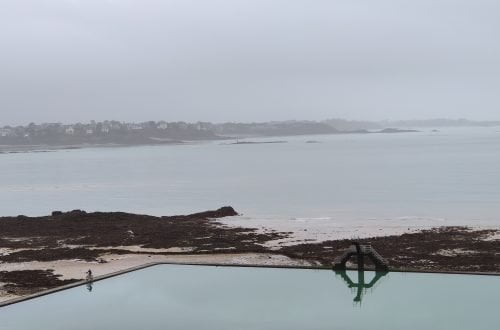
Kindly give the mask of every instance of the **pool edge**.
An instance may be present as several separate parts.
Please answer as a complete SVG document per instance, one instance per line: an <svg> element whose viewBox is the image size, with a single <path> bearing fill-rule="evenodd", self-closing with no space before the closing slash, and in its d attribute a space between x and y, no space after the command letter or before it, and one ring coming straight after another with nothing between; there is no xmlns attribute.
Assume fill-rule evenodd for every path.
<svg viewBox="0 0 500 330"><path fill-rule="evenodd" d="M135 271L144 269L160 265L174 265L197 266L226 267L253 268L295 269L324 270L332 271L332 267L306 266L269 265L238 264L206 263L167 262L153 262L111 273L95 277L92 282L97 282L114 277ZM87 280L82 280L70 284L24 296L0 302L0 308L37 298L81 286L86 284ZM414 269L398 269L389 271L393 273L412 273L435 274L464 275L498 276L500 276L500 273L488 272L470 272L448 271L420 270ZM357 270L357 268L348 268L347 270L353 271ZM374 271L368 269L365 271Z"/></svg>

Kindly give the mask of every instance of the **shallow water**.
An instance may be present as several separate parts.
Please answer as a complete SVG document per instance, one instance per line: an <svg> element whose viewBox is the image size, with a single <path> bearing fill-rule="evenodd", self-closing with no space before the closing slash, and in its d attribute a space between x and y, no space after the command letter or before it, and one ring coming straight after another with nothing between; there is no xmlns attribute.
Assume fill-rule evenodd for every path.
<svg viewBox="0 0 500 330"><path fill-rule="evenodd" d="M329 270L304 270L161 265L94 283L91 292L83 286L10 306L0 308L0 330L62 330L71 329L80 330L175 329L338 329L398 329L455 329L495 329L498 323L497 315L500 308L500 277L486 276L389 273L379 279L372 288L364 289L361 301L353 301L357 294L356 288L351 291L341 276ZM365 287L370 285L375 273L365 272ZM348 276L354 283L358 282L358 272L348 272L343 276Z"/></svg>
<svg viewBox="0 0 500 330"><path fill-rule="evenodd" d="M0 215L43 215L55 210L79 209L109 211L126 211L159 215L182 214L231 205L249 217L278 218L312 218L329 219L339 222L396 220L405 223L429 222L433 224L492 223L499 224L500 187L500 134L497 128L447 129L433 134L428 128L419 133L390 134L311 136L268 139L263 140L288 140L283 144L229 145L223 142L216 142L177 146L153 146L118 148L99 148L38 153L0 154ZM321 143L306 143L310 139Z"/></svg>

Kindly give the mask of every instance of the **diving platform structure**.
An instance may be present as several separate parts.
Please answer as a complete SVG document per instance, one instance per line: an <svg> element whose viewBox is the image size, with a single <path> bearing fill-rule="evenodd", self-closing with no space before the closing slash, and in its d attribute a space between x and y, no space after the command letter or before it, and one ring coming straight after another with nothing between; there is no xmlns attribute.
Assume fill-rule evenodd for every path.
<svg viewBox="0 0 500 330"><path fill-rule="evenodd" d="M334 270L345 270L347 269L346 265L351 257L356 256L357 260L357 266L358 270L364 270L364 261L365 257L370 259L375 266L375 270L380 271L389 271L388 262L369 244L361 244L355 241L342 255L334 260L333 267Z"/></svg>

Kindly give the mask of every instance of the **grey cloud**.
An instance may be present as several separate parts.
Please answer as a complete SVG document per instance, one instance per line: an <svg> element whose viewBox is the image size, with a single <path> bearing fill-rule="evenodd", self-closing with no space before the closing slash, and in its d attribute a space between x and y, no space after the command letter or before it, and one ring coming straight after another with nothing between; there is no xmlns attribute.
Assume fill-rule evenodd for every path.
<svg viewBox="0 0 500 330"><path fill-rule="evenodd" d="M97 119L139 120L158 119L175 120L244 121L282 119L322 119L330 117L343 117L357 119L394 119L444 117L466 117L472 119L500 119L500 45L497 41L500 25L496 16L500 9L499 1L429 0L416 1L404 0L310 0L173 0L169 1L137 0L106 1L90 0L2 0L0 6L0 125L33 121L69 121Z"/></svg>

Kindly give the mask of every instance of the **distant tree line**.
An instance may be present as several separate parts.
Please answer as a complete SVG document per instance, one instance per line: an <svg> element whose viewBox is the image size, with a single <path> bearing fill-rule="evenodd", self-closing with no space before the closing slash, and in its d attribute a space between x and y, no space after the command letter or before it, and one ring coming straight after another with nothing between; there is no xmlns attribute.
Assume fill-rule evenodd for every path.
<svg viewBox="0 0 500 330"><path fill-rule="evenodd" d="M263 136L280 136L326 134L359 133L366 133L370 131L398 127L422 127L499 126L500 122L488 122L470 121L463 119L454 120L446 119L370 122L372 121L352 121L341 119L331 119L319 122L315 121L284 121L253 123L219 123L199 122L195 123L156 121L150 121L139 123L129 123L112 120L108 121L70 124L52 123L35 124L31 123L26 126L5 126L0 128L0 145L69 145L92 144L118 144L122 145L168 143L186 141L209 140Z"/></svg>

